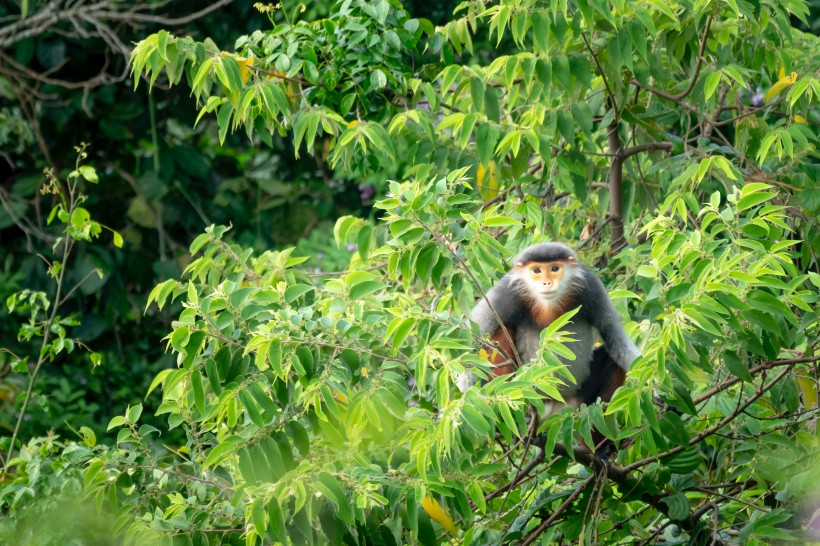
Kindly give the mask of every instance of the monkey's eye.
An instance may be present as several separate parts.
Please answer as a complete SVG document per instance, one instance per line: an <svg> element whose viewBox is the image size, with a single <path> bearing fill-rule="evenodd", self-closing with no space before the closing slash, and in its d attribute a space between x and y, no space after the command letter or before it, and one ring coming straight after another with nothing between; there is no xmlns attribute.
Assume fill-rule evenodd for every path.
<svg viewBox="0 0 820 546"><path fill-rule="evenodd" d="M532 270L532 272L536 274L540 274L541 272L541 271L540 267L533 267Z"/></svg>
<svg viewBox="0 0 820 546"><path fill-rule="evenodd" d="M554 273L559 271L560 270L560 266L557 265L553 265L551 269L552 272Z"/></svg>

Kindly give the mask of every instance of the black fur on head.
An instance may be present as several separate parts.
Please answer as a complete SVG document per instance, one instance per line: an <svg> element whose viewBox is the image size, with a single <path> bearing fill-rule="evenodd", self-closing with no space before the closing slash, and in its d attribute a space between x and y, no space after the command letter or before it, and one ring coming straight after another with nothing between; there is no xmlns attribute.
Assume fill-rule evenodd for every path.
<svg viewBox="0 0 820 546"><path fill-rule="evenodd" d="M529 262L547 262L571 259L577 259L575 252L567 246L561 243L551 242L549 243L542 243L533 245L527 248L519 254L515 261L516 264L525 264Z"/></svg>

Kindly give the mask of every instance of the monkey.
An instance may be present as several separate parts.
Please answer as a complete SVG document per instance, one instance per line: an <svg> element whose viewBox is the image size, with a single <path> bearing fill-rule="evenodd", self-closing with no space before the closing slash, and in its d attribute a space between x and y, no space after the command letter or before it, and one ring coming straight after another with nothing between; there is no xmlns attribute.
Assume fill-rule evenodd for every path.
<svg viewBox="0 0 820 546"><path fill-rule="evenodd" d="M578 261L575 253L566 245L559 243L540 243L528 247L516 257L513 268L474 306L470 319L478 325L481 335L488 335L501 351L493 351L489 359L494 366L494 375L503 375L534 359L539 351L541 331L564 313L580 306L579 311L565 329L576 340L566 345L575 354L575 360L563 360L576 381L575 385L566 385L558 390L568 404L577 407L582 403L591 404L599 399L608 403L617 388L623 384L630 364L642 354L627 334L601 280L589 269ZM464 391L475 382L475 377L468 373L456 379L459 389ZM594 348L594 329L604 341L604 346ZM506 327L506 335L498 320Z"/></svg>

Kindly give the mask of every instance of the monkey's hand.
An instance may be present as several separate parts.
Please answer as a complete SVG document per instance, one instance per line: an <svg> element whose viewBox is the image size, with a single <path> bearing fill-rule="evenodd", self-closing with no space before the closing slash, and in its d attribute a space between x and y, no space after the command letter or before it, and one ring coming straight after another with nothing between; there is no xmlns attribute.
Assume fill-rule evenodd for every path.
<svg viewBox="0 0 820 546"><path fill-rule="evenodd" d="M464 393L472 386L477 383L477 378L474 374L469 371L466 371L457 375L455 381L456 385L460 392Z"/></svg>

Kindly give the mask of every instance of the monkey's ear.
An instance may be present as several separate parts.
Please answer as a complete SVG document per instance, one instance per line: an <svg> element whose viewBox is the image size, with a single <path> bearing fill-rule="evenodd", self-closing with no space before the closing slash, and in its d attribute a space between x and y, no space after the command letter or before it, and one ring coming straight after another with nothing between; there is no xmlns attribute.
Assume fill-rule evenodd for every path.
<svg viewBox="0 0 820 546"><path fill-rule="evenodd" d="M573 265L577 265L578 262L574 256L569 256L566 261Z"/></svg>
<svg viewBox="0 0 820 546"><path fill-rule="evenodd" d="M525 262L521 261L517 262L514 264L515 269L520 269L526 266Z"/></svg>

